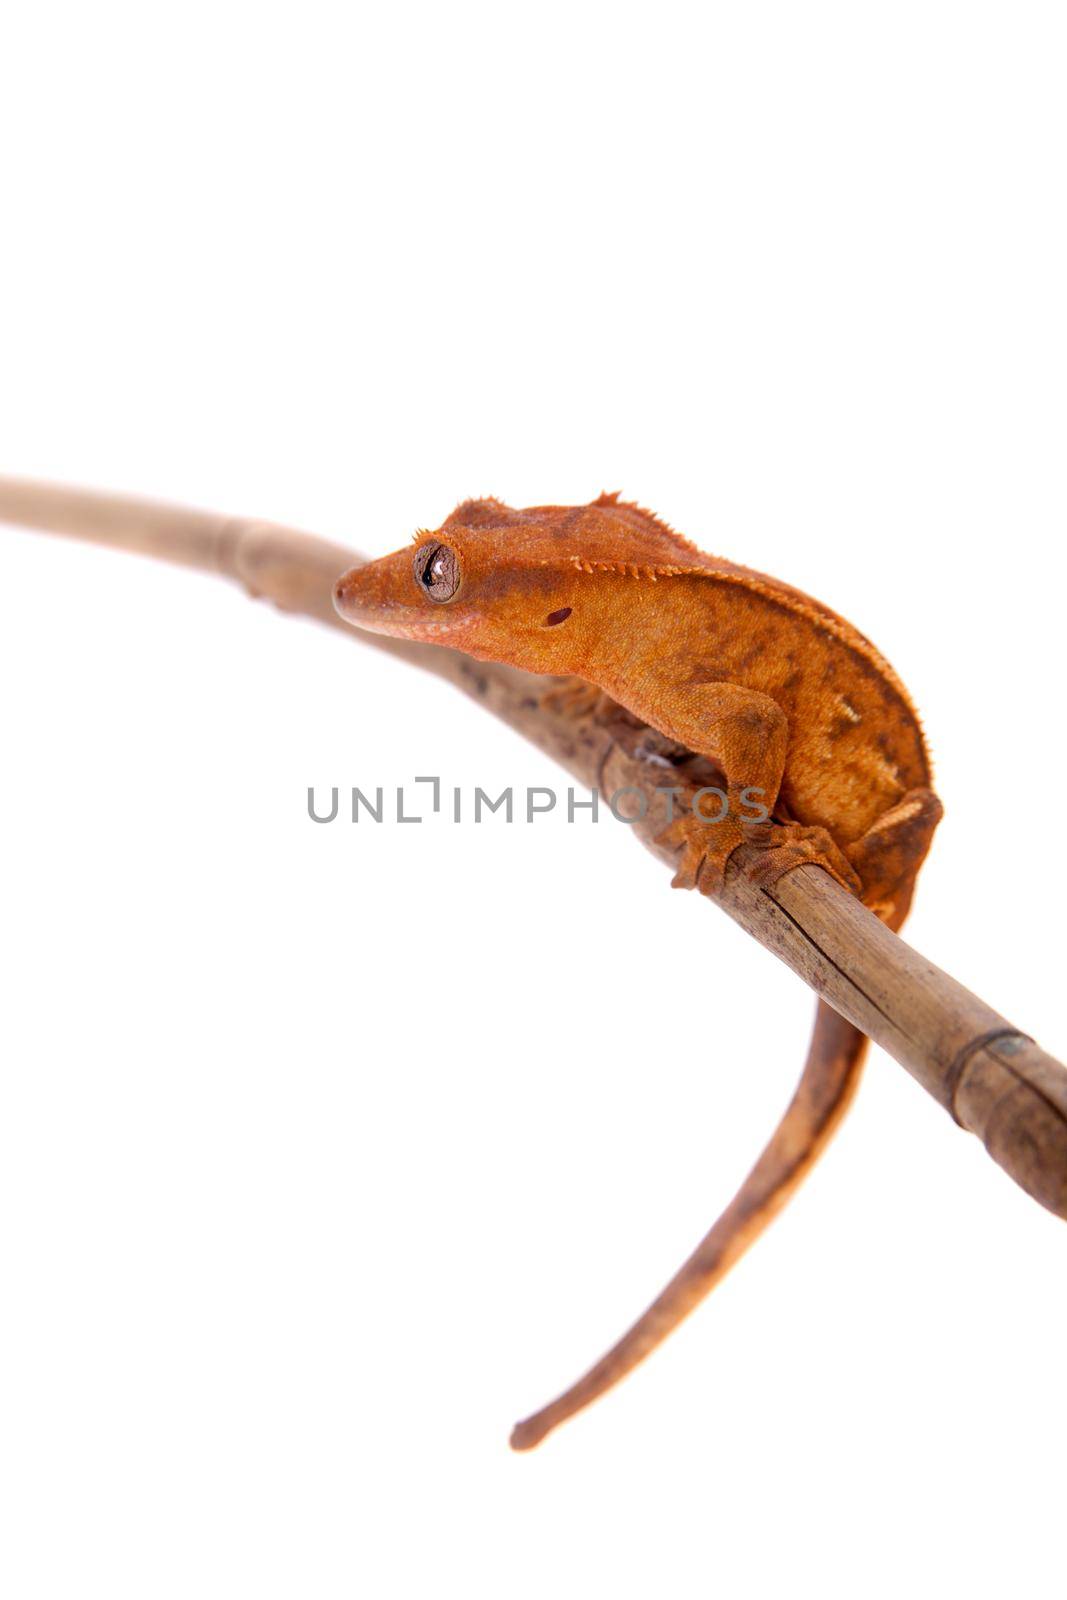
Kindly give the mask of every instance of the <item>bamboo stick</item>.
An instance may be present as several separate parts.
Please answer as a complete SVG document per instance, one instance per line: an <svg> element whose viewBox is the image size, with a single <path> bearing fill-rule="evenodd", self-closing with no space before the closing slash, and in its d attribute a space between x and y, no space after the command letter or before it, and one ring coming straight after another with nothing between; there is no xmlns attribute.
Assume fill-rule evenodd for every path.
<svg viewBox="0 0 1067 1600"><path fill-rule="evenodd" d="M993 1158L1034 1200L1067 1219L1067 1070L1007 1020L906 944L817 866L799 866L765 890L749 876L745 849L734 854L719 905L826 1001L883 1047L966 1129L979 1137ZM339 619L332 605L333 583L361 558L346 547L274 524L167 506L143 500L0 477L0 520L126 549L231 578L252 595L344 631L361 642L443 676L551 755L583 784L607 794L632 789L640 815L631 831L672 868L674 858L655 839L666 824L665 769L683 804L705 779L679 762L676 749L652 731L546 692L546 680L444 649L355 632Z"/></svg>

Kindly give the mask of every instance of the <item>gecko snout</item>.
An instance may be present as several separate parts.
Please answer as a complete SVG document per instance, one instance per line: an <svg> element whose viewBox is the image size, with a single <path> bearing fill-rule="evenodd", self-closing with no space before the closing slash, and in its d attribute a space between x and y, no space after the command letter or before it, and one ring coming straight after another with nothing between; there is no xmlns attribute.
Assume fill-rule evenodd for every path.
<svg viewBox="0 0 1067 1600"><path fill-rule="evenodd" d="M410 608L398 595L398 587L404 578L410 583L409 561L398 571L394 558L387 557L348 569L333 585L333 601L335 609L347 622L373 632L397 633Z"/></svg>
<svg viewBox="0 0 1067 1600"><path fill-rule="evenodd" d="M366 588L359 582L366 568L353 567L340 576L334 584L333 593L333 604L338 613L347 620L357 620L367 597L360 591Z"/></svg>
<svg viewBox="0 0 1067 1600"><path fill-rule="evenodd" d="M453 551L441 542L426 542L412 555L411 547L348 569L333 585L334 608L344 620L366 631L392 636L441 642L446 632L452 637L465 620L461 609L443 604L457 593L460 582L459 562Z"/></svg>

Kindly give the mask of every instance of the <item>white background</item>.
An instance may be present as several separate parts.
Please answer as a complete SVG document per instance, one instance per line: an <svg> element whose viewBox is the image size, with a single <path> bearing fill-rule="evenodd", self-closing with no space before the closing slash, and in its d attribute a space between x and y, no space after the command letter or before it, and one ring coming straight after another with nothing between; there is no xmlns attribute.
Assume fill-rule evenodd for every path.
<svg viewBox="0 0 1067 1600"><path fill-rule="evenodd" d="M719 1293L639 1374L529 1457L508 1453L508 1427L584 1369L661 1285L731 1193L792 1090L812 1007L801 984L708 904L679 894L619 825L313 826L306 786L395 784L430 771L468 787L567 782L550 763L446 687L200 576L5 528L0 536L4 998L0 1042L0 1587L6 1596L813 1596L1053 1593L1062 1568L1065 1236L888 1058L876 1052L853 1118L803 1193ZM808 588L876 638L923 707L946 811L909 931L916 945L1063 1057L1062 896L1065 291L1063 10L1055 5L246 5L20 6L5 16L1 107L0 443L5 471L104 486L290 522L383 554L472 494L568 503L621 488L707 546Z"/></svg>

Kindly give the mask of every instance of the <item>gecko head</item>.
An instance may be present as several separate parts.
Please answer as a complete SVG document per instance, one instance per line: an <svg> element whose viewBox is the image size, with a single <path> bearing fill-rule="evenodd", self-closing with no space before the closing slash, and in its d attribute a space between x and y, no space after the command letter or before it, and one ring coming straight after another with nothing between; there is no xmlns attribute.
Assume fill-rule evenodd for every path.
<svg viewBox="0 0 1067 1600"><path fill-rule="evenodd" d="M334 586L334 605L344 620L372 632L454 647L481 659L500 661L542 672L567 672L569 622L581 605L577 593L581 575L568 558L555 531L545 527L545 507L534 513L514 510L494 500L466 501L434 532L419 532L413 545L350 570Z"/></svg>

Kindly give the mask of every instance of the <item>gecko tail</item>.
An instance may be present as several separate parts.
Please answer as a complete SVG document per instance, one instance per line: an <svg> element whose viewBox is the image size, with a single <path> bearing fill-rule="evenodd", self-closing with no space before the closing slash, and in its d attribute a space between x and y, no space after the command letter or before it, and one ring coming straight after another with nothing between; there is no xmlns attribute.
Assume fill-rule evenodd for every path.
<svg viewBox="0 0 1067 1600"><path fill-rule="evenodd" d="M650 1354L720 1281L778 1213L822 1153L848 1107L857 1086L868 1041L866 1036L820 1000L811 1044L801 1079L783 1118L737 1194L687 1261L628 1332L577 1382L547 1406L515 1426L509 1442L516 1451L533 1448L558 1425L601 1396Z"/></svg>

